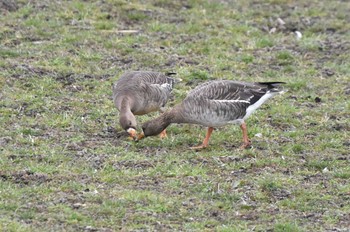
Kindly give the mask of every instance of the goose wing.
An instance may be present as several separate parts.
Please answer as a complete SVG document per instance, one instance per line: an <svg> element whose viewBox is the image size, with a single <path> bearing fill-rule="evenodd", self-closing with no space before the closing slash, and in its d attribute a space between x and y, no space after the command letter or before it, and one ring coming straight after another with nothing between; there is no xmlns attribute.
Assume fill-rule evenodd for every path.
<svg viewBox="0 0 350 232"><path fill-rule="evenodd" d="M206 82L200 85L194 89L188 94L187 98L204 98L209 100L218 101L223 101L223 100L235 102L242 102L246 103L253 104L269 90L268 85L264 83L254 83L242 82L226 80L221 80L217 81L212 81ZM269 83L281 83L279 82L266 82Z"/></svg>
<svg viewBox="0 0 350 232"><path fill-rule="evenodd" d="M227 123L242 120L246 115L248 107L255 104L260 99L271 89L268 84L240 82L227 80L221 80L219 81L211 81L202 84L190 92L183 102L184 113L186 118L194 122L208 126L214 126L223 125Z"/></svg>
<svg viewBox="0 0 350 232"><path fill-rule="evenodd" d="M131 109L134 114L146 114L146 113L158 110L166 104L170 96L175 80L163 74L158 72L144 71L135 71L131 72L128 72L122 75L117 82L113 85L113 97L115 102L127 95L133 102L132 109Z"/></svg>
<svg viewBox="0 0 350 232"><path fill-rule="evenodd" d="M198 86L194 89L188 94L187 98L191 99L194 98L203 98L214 101L221 101L242 102L246 103L253 104L266 94L269 93L275 94L283 91L280 87L281 84L285 84L285 82L255 82L257 83L244 82L225 80L219 80L217 81L212 81L206 82Z"/></svg>
<svg viewBox="0 0 350 232"><path fill-rule="evenodd" d="M175 82L175 80L174 79L163 74L158 72L144 71L133 71L123 74L113 86L113 92L124 92L137 91L142 88L146 86L153 85L151 86L156 87L167 90L170 92L172 89Z"/></svg>

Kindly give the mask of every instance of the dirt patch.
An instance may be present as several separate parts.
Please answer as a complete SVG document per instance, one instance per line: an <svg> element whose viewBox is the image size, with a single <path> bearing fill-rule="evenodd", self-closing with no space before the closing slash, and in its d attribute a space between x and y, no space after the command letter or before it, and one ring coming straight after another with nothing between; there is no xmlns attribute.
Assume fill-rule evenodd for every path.
<svg viewBox="0 0 350 232"><path fill-rule="evenodd" d="M23 155L11 154L13 155L9 155L8 158L9 159L15 162L20 161L25 159L36 160L38 162L42 162L46 160L48 156L40 154L36 155Z"/></svg>
<svg viewBox="0 0 350 232"><path fill-rule="evenodd" d="M3 171L0 171L0 178L4 181L9 181L18 184L30 185L33 184L35 185L40 184L51 181L51 179L48 175L41 173L35 173L31 171L27 170L24 170L20 171L7 173Z"/></svg>
<svg viewBox="0 0 350 232"><path fill-rule="evenodd" d="M6 67L5 68L10 71L11 71L12 75L11 74L10 78L17 79L26 79L31 77L46 76L56 76L57 74L53 71L47 70L42 68L34 67L30 65L26 64L13 64Z"/></svg>
<svg viewBox="0 0 350 232"><path fill-rule="evenodd" d="M7 136L8 137L1 137L0 140L0 147L4 146L11 142L12 138Z"/></svg>
<svg viewBox="0 0 350 232"><path fill-rule="evenodd" d="M148 168L154 167L154 164L151 162L146 160L140 161L127 160L123 161L120 161L113 164L113 167L118 170L127 169L134 169L132 170L138 169L145 170Z"/></svg>
<svg viewBox="0 0 350 232"><path fill-rule="evenodd" d="M7 11L15 11L19 8L17 3L15 2L17 1L7 0L1 0L0 3L0 12Z"/></svg>

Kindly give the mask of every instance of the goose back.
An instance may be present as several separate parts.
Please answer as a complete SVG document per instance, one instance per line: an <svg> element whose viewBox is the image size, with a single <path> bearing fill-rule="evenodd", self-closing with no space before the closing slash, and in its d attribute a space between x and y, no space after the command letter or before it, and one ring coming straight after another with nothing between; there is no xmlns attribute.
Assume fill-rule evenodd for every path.
<svg viewBox="0 0 350 232"><path fill-rule="evenodd" d="M131 71L133 72L128 72L122 75L117 82L113 85L113 100L116 106L120 111L121 107L121 103L123 99L127 97L130 102L130 108L133 114L140 115L148 113L154 111L158 110L162 107L164 107L170 96L171 91L174 83L174 79L167 76L163 74L158 72L144 71Z"/></svg>
<svg viewBox="0 0 350 232"><path fill-rule="evenodd" d="M200 85L191 91L181 104L177 110L181 117L182 122L199 124L210 127L222 126L229 123L241 123L248 113L248 116L266 100L279 92L276 87L277 82L261 83L251 83L226 80L219 80L215 81L210 81ZM253 108L249 111L246 110L251 106L254 106L255 103L260 103L257 107ZM263 99L262 99L268 92L269 94ZM260 98L263 101L259 102Z"/></svg>

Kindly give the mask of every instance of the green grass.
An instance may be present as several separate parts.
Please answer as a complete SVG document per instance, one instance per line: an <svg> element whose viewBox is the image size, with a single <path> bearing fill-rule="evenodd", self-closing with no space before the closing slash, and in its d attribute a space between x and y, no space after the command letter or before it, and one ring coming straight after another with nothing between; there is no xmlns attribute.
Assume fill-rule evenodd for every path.
<svg viewBox="0 0 350 232"><path fill-rule="evenodd" d="M1 8L0 34L0 231L256 231L316 231L345 230L349 228L349 194L350 190L349 149L349 86L350 56L348 12L350 5L347 1L301 1L271 0L264 3L257 1L180 1L148 0L143 2L118 0L119 1L16 1L16 10ZM127 139L118 123L118 115L111 98L111 86L126 70L151 70L163 72L176 72L182 82L177 83L169 108L182 100L190 89L207 80L223 79L251 81L285 81L287 93L272 99L247 120L248 130L253 146L247 150L239 150L242 135L239 126L228 126L214 130L208 149L199 152L193 151L188 147L200 144L207 129L196 125L171 125L168 129L168 139L161 140L157 137L148 138L136 143ZM137 117L139 125L158 114ZM299 41L292 32L294 28L304 35ZM277 21L279 17L287 23L281 27Z"/></svg>

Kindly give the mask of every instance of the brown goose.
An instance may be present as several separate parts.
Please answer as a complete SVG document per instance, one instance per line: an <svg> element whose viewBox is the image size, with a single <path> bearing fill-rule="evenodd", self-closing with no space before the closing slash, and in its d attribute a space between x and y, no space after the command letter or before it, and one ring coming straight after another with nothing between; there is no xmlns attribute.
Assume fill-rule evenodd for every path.
<svg viewBox="0 0 350 232"><path fill-rule="evenodd" d="M208 127L206 136L202 144L192 148L197 149L204 148L208 146L209 139L214 128L215 127L223 126L227 124L234 123L240 124L243 134L243 144L240 148L245 148L250 146L250 142L245 121L249 116L269 98L281 92L280 85L285 82L265 82L251 83L226 80L216 80L207 82L200 85L191 91L189 93L182 103L178 104L171 110L152 120L145 122L142 127L143 133L138 137L157 135L171 123L184 123L199 124Z"/></svg>
<svg viewBox="0 0 350 232"><path fill-rule="evenodd" d="M162 111L170 96L175 80L159 72L143 71L131 71L123 74L113 86L113 100L115 105L120 112L119 122L123 129L127 131L132 138L136 139L137 135L136 130L137 125L135 115L141 115L156 111ZM166 136L166 132L162 130L162 137Z"/></svg>

